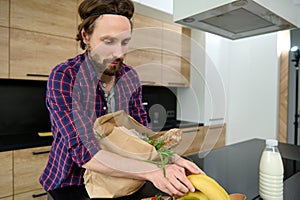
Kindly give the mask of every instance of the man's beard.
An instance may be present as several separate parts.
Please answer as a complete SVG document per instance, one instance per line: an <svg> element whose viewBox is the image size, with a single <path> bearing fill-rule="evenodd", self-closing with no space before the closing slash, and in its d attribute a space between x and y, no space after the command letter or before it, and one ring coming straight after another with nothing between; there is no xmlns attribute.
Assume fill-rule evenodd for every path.
<svg viewBox="0 0 300 200"><path fill-rule="evenodd" d="M105 68L103 72L103 74L111 76L117 75L120 70L121 67L123 63L123 59L119 58L117 59L112 60L110 59L106 59L103 61Z"/></svg>
<svg viewBox="0 0 300 200"><path fill-rule="evenodd" d="M100 58L100 56L96 54L92 55L94 56L90 56L90 60L92 64L93 67L98 74L104 74L109 76L113 76L118 74L123 63L123 59L122 58L112 59L104 59L102 63L99 62ZM113 63L115 64L112 64Z"/></svg>

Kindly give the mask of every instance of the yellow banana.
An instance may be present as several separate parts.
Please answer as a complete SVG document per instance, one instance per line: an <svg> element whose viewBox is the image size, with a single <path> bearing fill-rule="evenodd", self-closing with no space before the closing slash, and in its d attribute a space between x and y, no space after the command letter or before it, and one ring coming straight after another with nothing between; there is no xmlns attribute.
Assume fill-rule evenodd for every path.
<svg viewBox="0 0 300 200"><path fill-rule="evenodd" d="M209 200L230 200L230 198L228 194L224 189L224 188L219 185L215 180L210 177L206 175L200 174L191 174L193 175L189 175L188 178L193 185L196 189L202 192L207 196Z"/></svg>
<svg viewBox="0 0 300 200"><path fill-rule="evenodd" d="M190 192L186 195L188 196L192 196L198 198L200 200L210 200L208 198L203 192L195 190L197 191L193 192Z"/></svg>

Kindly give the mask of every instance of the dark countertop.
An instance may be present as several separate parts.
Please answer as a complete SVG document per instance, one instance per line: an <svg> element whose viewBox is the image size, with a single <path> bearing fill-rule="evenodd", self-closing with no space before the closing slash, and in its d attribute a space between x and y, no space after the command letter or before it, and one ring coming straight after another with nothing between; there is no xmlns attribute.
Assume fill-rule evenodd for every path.
<svg viewBox="0 0 300 200"><path fill-rule="evenodd" d="M3 151L14 150L26 148L38 147L43 146L47 146L52 144L53 139L51 136L41 137L39 136L37 132L23 132L21 133L13 133L1 134L0 132L0 152ZM176 120L168 120L163 126L163 127L159 126L153 127L153 131L170 130L168 129L175 128L184 128L196 126L201 126L204 124L191 122Z"/></svg>
<svg viewBox="0 0 300 200"><path fill-rule="evenodd" d="M214 178L230 193L245 193L248 199L259 199L258 184L258 173L260 157L265 145L265 140L259 139L252 139L246 141L226 146L221 148L215 149L210 152L206 152L190 156L188 157L191 159L201 167L209 175ZM300 146L283 143L279 143L278 147L285 164L285 171L284 178L286 182L296 174L296 170L290 166L295 161L298 166L297 172L300 170ZM284 192L285 197L287 195L294 196L295 198L283 198L289 200L298 199L294 195L298 192L286 184L287 189Z"/></svg>
<svg viewBox="0 0 300 200"><path fill-rule="evenodd" d="M259 200L258 185L258 170L260 157L266 141L259 139L252 139L238 143L215 149L209 152L205 152L189 156L186 158L192 160L206 172L206 174L212 177L230 193L241 193L246 194L248 200ZM296 172L290 169L289 170L285 164L284 196L284 200L294 200L299 198L300 169ZM300 146L290 145L292 144L279 143L279 149L285 163L296 160L299 167L300 165ZM146 181L146 184L136 193L127 197L117 198L120 200L126 200L139 199L154 196L163 193L158 190L150 183Z"/></svg>
<svg viewBox="0 0 300 200"><path fill-rule="evenodd" d="M39 133L29 132L25 132L21 133L13 133L0 135L0 152L3 151L15 150L20 149L38 147L51 145L53 140L54 139L50 136L45 137L41 137L37 134Z"/></svg>
<svg viewBox="0 0 300 200"><path fill-rule="evenodd" d="M168 120L163 124L151 124L151 126L153 131L161 131L168 130L174 128L185 128L198 126L202 126L205 124L201 123L191 122L182 120L178 120L172 119L174 120Z"/></svg>

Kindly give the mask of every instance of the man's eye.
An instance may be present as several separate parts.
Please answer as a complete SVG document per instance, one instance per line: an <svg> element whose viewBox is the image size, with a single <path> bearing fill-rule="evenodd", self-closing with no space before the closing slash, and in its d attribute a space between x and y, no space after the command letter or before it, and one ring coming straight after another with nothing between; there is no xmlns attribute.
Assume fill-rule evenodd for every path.
<svg viewBox="0 0 300 200"><path fill-rule="evenodd" d="M104 43L108 45L111 44L113 44L113 40L107 39L105 41L104 39Z"/></svg>
<svg viewBox="0 0 300 200"><path fill-rule="evenodd" d="M130 40L129 38L128 40L124 40L122 43L123 46L129 45L128 44Z"/></svg>

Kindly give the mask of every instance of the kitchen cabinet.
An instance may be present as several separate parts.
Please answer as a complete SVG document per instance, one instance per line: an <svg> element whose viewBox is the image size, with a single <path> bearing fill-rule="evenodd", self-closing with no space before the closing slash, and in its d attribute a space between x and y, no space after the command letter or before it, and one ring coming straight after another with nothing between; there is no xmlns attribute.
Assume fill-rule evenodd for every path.
<svg viewBox="0 0 300 200"><path fill-rule="evenodd" d="M62 1L50 0L45 1L35 0L11 0L10 7L10 26L13 28L31 31L41 33L66 37L70 38L75 38L77 29L76 25L77 21L77 0L66 0Z"/></svg>
<svg viewBox="0 0 300 200"><path fill-rule="evenodd" d="M10 34L10 78L19 79L25 79L46 80L50 72L54 66L62 62L67 60L68 58L76 55L76 41L72 39L39 33L28 31L15 29L11 29Z"/></svg>
<svg viewBox="0 0 300 200"><path fill-rule="evenodd" d="M190 66L190 62L180 57L182 56L165 53L163 55L162 81L162 85L166 86L179 87L187 87L189 86Z"/></svg>
<svg viewBox="0 0 300 200"><path fill-rule="evenodd" d="M45 192L38 181L41 174L45 166L48 159L48 153L50 149L50 146L42 146L44 147L39 147L23 149L19 150L7 151L0 152L0 164L1 168L0 173L0 200L7 200L11 199L18 200L27 200L31 199L40 200L45 200Z"/></svg>
<svg viewBox="0 0 300 200"><path fill-rule="evenodd" d="M162 22L158 20L154 19L141 15L135 14L132 20L133 22L133 29L132 38L129 45L129 50L125 58L125 63L131 66L133 66L139 75L142 84L153 85L158 85L161 83L162 75L161 59L162 39L161 37L162 33Z"/></svg>
<svg viewBox="0 0 300 200"><path fill-rule="evenodd" d="M40 147L17 150L13 151L13 162L14 168L13 172L14 182L14 193L15 199L21 199L22 196L26 196L32 199L32 195L37 195L43 193L45 193L42 188L38 180L45 166L48 159L48 152L50 149L49 145L44 147Z"/></svg>
<svg viewBox="0 0 300 200"><path fill-rule="evenodd" d="M0 198L1 200L5 199L9 199L13 194L13 165L12 161L13 155L13 151L7 151L3 152L0 152L0 169L1 167L0 174Z"/></svg>
<svg viewBox="0 0 300 200"><path fill-rule="evenodd" d="M162 64L163 68L162 75L162 84L166 86L189 87L190 67L190 36L191 34L190 29L171 24L163 23L163 31L162 50L163 48L162 55Z"/></svg>
<svg viewBox="0 0 300 200"><path fill-rule="evenodd" d="M78 22L77 13L77 0L68 0L58 2L54 0L45 1L33 0L26 0L22 1L16 0L0 0L0 18L1 48L2 52L0 58L1 69L0 70L0 78L22 79L41 80L47 80L50 72L54 66L76 55L78 51L78 47L75 39L77 32L77 26Z"/></svg>
<svg viewBox="0 0 300 200"><path fill-rule="evenodd" d="M0 36L1 34L0 41L0 47L1 51L0 58L0 78L8 78L9 76L9 29L5 27L0 27Z"/></svg>
<svg viewBox="0 0 300 200"><path fill-rule="evenodd" d="M133 66L139 74L142 84L170 86L177 87L188 87L189 85L190 68L189 64L190 46L190 34L189 29L183 28L174 24L170 24L148 17L142 15L136 14L133 19L133 32L132 39L130 43L130 48L124 61L129 65Z"/></svg>
<svg viewBox="0 0 300 200"><path fill-rule="evenodd" d="M129 65L134 67L138 74L141 82L144 85L159 85L161 82L162 77L162 73L160 51L155 49L149 49L145 50L137 50L131 51L127 54L125 63Z"/></svg>

